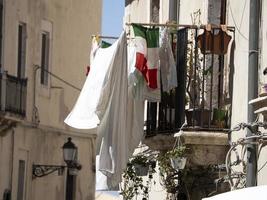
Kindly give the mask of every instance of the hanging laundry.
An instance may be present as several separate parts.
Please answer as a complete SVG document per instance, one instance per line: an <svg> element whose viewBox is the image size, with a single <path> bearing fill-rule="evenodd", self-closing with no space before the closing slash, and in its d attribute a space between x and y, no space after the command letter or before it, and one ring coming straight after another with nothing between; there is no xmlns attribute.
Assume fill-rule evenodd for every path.
<svg viewBox="0 0 267 200"><path fill-rule="evenodd" d="M141 26L133 24L133 28L135 37L136 55L136 62L135 66L143 76L147 84L144 87L143 98L149 101L155 102L159 102L161 99L160 82L160 78L159 55L159 28L148 28Z"/></svg>
<svg viewBox="0 0 267 200"><path fill-rule="evenodd" d="M211 24L207 24L204 30L204 33L198 36L197 38L197 42L198 46L203 54L208 54L212 53L213 47L213 43L214 43L213 39L213 35L211 31Z"/></svg>
<svg viewBox="0 0 267 200"><path fill-rule="evenodd" d="M230 42L232 37L231 36L227 34L227 29L225 25L221 25L221 29L215 29L219 31L218 32L217 34L213 34L212 30L211 25L207 25L205 31L204 29L204 33L198 36L197 39L198 43L198 47L201 49L201 53L206 54L212 54L223 55L227 53L228 49L229 42Z"/></svg>
<svg viewBox="0 0 267 200"><path fill-rule="evenodd" d="M163 28L165 29L161 29L160 34L160 47L159 51L160 65L161 78L162 86L162 90L164 91L168 91L176 87L177 87L177 79L176 64L174 58L173 52L172 51L171 42L169 36L170 34L168 28Z"/></svg>
<svg viewBox="0 0 267 200"><path fill-rule="evenodd" d="M89 129L97 127L99 123L99 119L95 112L96 106L97 106L105 76L109 68L109 66L114 57L114 53L118 46L118 42L116 42L108 48L100 48L92 45L91 58L91 63L90 72L87 77L84 85L77 101L73 109L67 117L64 122L70 126L79 129ZM93 43L96 44L98 43Z"/></svg>
<svg viewBox="0 0 267 200"><path fill-rule="evenodd" d="M136 25L134 23L133 27L137 48L136 63L136 67L143 75L147 83L150 88L154 89L158 88L157 74L158 70L159 52L159 29L157 28L146 28L142 26Z"/></svg>
<svg viewBox="0 0 267 200"><path fill-rule="evenodd" d="M127 65L127 43L125 33L123 33L119 39L117 50L105 78L96 112L101 122L97 130L98 135L99 155L99 170L107 176L107 182L110 188L114 188L121 180L121 175L126 167L128 160L132 154L134 149L138 146L143 135L143 100L134 100L128 97L128 88Z"/></svg>
<svg viewBox="0 0 267 200"><path fill-rule="evenodd" d="M221 25L221 29L219 29L219 32L215 35L214 42L214 54L221 55L223 55L227 53L229 44L232 38L231 36L227 34L227 27L225 25Z"/></svg>
<svg viewBox="0 0 267 200"><path fill-rule="evenodd" d="M111 46L111 44L107 42L102 40L101 43L101 48L106 48Z"/></svg>
<svg viewBox="0 0 267 200"><path fill-rule="evenodd" d="M92 63L92 60L93 62L97 49L98 51L99 45L99 40L100 42L99 37L95 36L92 38L91 46L90 57L90 62L89 62L91 67Z"/></svg>
<svg viewBox="0 0 267 200"><path fill-rule="evenodd" d="M128 73L128 94L132 99L136 99L143 100L144 98L143 94L144 92L144 88L146 85L143 77L135 66L136 60L136 48L134 43L129 41L127 49Z"/></svg>

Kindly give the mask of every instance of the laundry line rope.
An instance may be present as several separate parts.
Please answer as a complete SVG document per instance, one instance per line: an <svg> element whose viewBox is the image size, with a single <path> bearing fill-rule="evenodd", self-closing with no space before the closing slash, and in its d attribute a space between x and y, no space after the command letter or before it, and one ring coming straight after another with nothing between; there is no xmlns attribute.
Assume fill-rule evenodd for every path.
<svg viewBox="0 0 267 200"><path fill-rule="evenodd" d="M46 69L43 68L42 70L46 72L52 76L53 77L69 86L79 91L80 91L82 90L71 83L67 81L62 78L51 72ZM37 65L34 66L38 68L36 69L41 69L41 66Z"/></svg>

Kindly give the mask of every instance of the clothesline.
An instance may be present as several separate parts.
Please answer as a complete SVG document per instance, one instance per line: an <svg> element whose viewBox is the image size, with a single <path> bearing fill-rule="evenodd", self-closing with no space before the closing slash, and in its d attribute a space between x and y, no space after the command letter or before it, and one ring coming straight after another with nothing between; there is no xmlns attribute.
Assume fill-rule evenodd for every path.
<svg viewBox="0 0 267 200"><path fill-rule="evenodd" d="M200 29L206 28L206 25L199 25L201 26L195 25L177 24L169 23L165 24L157 23L127 23L124 25L129 26L130 26L134 24L139 25L146 26L150 26L167 27L173 27L177 28L179 27L188 28L197 29L202 28ZM94 35L90 36L92 37L96 37L104 39L117 39L120 37L112 36ZM236 30L235 29L235 27L233 26L226 26L227 30L232 31ZM219 25L215 25L211 24L211 28L219 29L222 27Z"/></svg>
<svg viewBox="0 0 267 200"><path fill-rule="evenodd" d="M106 39L117 39L120 37L113 36L109 36L97 35L93 35L91 36L92 38L95 37Z"/></svg>
<svg viewBox="0 0 267 200"><path fill-rule="evenodd" d="M177 27L190 28L194 28L192 29L200 28L204 28L207 26L205 25L192 25L180 24L168 23L164 24L158 23L127 23L124 25L130 26L134 24L139 25L146 26L150 26L167 27L172 27L179 28ZM211 24L211 28L213 28L217 29L222 28L220 27L222 26L218 25ZM226 26L227 29L233 31L231 30L235 30L235 27L233 26Z"/></svg>

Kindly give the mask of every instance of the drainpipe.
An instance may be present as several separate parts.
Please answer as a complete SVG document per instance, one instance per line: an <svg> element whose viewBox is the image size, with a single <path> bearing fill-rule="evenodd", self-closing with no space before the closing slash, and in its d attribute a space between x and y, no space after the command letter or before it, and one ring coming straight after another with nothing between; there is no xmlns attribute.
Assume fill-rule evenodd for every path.
<svg viewBox="0 0 267 200"><path fill-rule="evenodd" d="M249 31L249 54L248 61L249 59L248 74L248 99L249 101L258 97L258 63L259 29L260 15L259 17L260 11L260 0L250 0L250 8ZM247 147L247 180L246 187L257 186L257 150L256 145L248 144ZM248 105L248 122L253 122L256 118L252 105ZM255 130L248 130L247 136L251 136Z"/></svg>

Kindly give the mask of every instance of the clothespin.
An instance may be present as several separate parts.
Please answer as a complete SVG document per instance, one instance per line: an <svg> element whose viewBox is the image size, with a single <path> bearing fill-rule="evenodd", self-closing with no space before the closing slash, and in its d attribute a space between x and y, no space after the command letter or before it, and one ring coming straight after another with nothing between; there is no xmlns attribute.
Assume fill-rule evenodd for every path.
<svg viewBox="0 0 267 200"><path fill-rule="evenodd" d="M225 32L227 32L227 26L224 24L219 25L221 26L221 30Z"/></svg>
<svg viewBox="0 0 267 200"><path fill-rule="evenodd" d="M206 31L211 31L212 29L211 24L207 24L205 27Z"/></svg>
<svg viewBox="0 0 267 200"><path fill-rule="evenodd" d="M100 41L100 39L99 35L93 35L92 38L92 43L95 41L98 45Z"/></svg>

